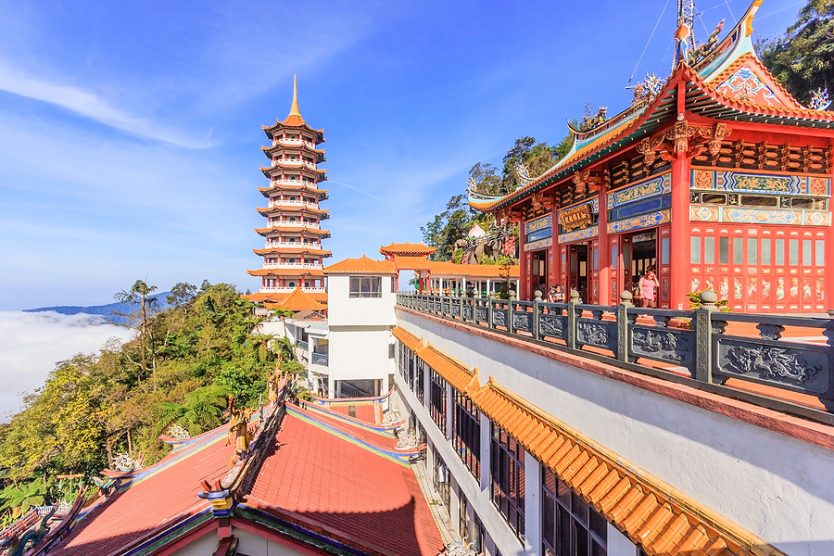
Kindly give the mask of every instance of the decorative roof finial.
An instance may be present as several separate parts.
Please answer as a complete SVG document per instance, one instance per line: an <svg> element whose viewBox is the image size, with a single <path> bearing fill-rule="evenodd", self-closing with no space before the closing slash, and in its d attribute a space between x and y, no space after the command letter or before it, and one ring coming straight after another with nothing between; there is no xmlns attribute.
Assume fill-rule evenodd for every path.
<svg viewBox="0 0 834 556"><path fill-rule="evenodd" d="M675 34L675 50L673 64L673 70L681 61L687 62L692 52L695 48L694 31L694 14L695 16L694 0L678 0L677 5L677 28Z"/></svg>
<svg viewBox="0 0 834 556"><path fill-rule="evenodd" d="M828 89L819 88L813 92L809 107L813 110L822 111L827 109L832 103L829 97Z"/></svg>
<svg viewBox="0 0 834 556"><path fill-rule="evenodd" d="M297 77L294 73L293 82L293 98L289 115L292 116L292 115L301 116L299 108L297 88Z"/></svg>

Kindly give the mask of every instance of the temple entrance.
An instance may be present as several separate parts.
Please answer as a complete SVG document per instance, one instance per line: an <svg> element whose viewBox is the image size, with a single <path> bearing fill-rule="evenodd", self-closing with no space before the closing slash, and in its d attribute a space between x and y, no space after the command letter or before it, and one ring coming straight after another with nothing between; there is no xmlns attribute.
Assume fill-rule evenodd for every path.
<svg viewBox="0 0 834 556"><path fill-rule="evenodd" d="M639 280L650 266L656 266L657 258L657 247L656 230L647 230L623 236L622 243L623 271L624 278L623 283L623 288L635 292Z"/></svg>
<svg viewBox="0 0 834 556"><path fill-rule="evenodd" d="M575 289L579 292L580 298L583 302L588 302L588 296L588 244L573 244L568 247L568 258L569 262L568 283L567 290Z"/></svg>
<svg viewBox="0 0 834 556"><path fill-rule="evenodd" d="M547 294L548 266L548 250L542 250L530 253L530 288L531 298L533 298L535 291L539 290L542 292L542 296L546 298Z"/></svg>

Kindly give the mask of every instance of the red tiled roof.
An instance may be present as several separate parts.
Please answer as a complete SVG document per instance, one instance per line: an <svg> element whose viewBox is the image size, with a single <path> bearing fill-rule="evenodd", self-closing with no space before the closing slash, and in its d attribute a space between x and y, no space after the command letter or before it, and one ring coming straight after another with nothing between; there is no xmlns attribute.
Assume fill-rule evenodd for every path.
<svg viewBox="0 0 834 556"><path fill-rule="evenodd" d="M65 556L84 556L120 553L129 545L169 524L175 523L186 517L207 508L206 502L197 497L201 489L200 480L205 479L213 482L224 476L229 468L233 446L224 446L225 426L204 435L196 447L187 447L171 454L151 469L146 477L139 477L123 491L92 510L90 514L78 523L68 538L61 543L55 552Z"/></svg>
<svg viewBox="0 0 834 556"><path fill-rule="evenodd" d="M407 254L418 255L428 255L433 254L437 249L420 243L392 243L388 245L380 247L380 253L383 254L394 255L398 254L403 255Z"/></svg>
<svg viewBox="0 0 834 556"><path fill-rule="evenodd" d="M287 293L255 293L242 295L242 297L250 301L257 302L263 302L280 303L286 299L292 292ZM310 297L322 303L327 303L327 292L304 292Z"/></svg>
<svg viewBox="0 0 834 556"><path fill-rule="evenodd" d="M394 255L393 260L399 270L426 270L437 276L484 278L502 278L502 265L470 264L461 264L448 261L434 261L418 256L406 256ZM509 269L510 278L519 278L519 265L511 265Z"/></svg>
<svg viewBox="0 0 834 556"><path fill-rule="evenodd" d="M324 268L325 274L397 274L397 269L393 262L373 260L366 256L358 258L345 259Z"/></svg>
<svg viewBox="0 0 834 556"><path fill-rule="evenodd" d="M281 446L265 460L246 503L280 515L287 515L302 523L313 523L332 534L355 539L383 554L402 556L435 555L443 549L443 544L427 503L410 468L374 454L366 449L338 438L325 430L287 414L278 437Z"/></svg>
<svg viewBox="0 0 834 556"><path fill-rule="evenodd" d="M327 306L299 288L294 289L286 298L276 303L265 303L266 308L271 309L279 309L297 312L307 310L325 310Z"/></svg>

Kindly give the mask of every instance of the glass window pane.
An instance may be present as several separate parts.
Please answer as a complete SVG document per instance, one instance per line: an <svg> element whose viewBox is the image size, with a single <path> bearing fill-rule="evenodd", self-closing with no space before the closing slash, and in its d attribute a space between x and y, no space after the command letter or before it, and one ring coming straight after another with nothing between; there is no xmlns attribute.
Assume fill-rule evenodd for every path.
<svg viewBox="0 0 834 556"><path fill-rule="evenodd" d="M600 539L605 540L607 539L607 522L605 518L599 513L596 510L592 509L590 511L590 521L591 529Z"/></svg>
<svg viewBox="0 0 834 556"><path fill-rule="evenodd" d="M715 260L714 246L715 238L711 237L706 237L704 241L705 241L704 250L704 264L714 264Z"/></svg>
<svg viewBox="0 0 834 556"><path fill-rule="evenodd" d="M758 240L755 238L748 238L747 245L747 254L748 252L747 261L748 265L758 265Z"/></svg>
<svg viewBox="0 0 834 556"><path fill-rule="evenodd" d="M599 249L595 247L593 250L593 268L595 271L599 270Z"/></svg>
<svg viewBox="0 0 834 556"><path fill-rule="evenodd" d="M719 237L719 260L720 264L729 264L729 238L725 237Z"/></svg>
<svg viewBox="0 0 834 556"><path fill-rule="evenodd" d="M743 264L743 238L733 238L733 264Z"/></svg>
<svg viewBox="0 0 834 556"><path fill-rule="evenodd" d="M670 260L670 238L666 237L661 239L661 264L665 265L669 264Z"/></svg>
<svg viewBox="0 0 834 556"><path fill-rule="evenodd" d="M792 266L797 266L799 263L799 240L789 240L789 264Z"/></svg>
<svg viewBox="0 0 834 556"><path fill-rule="evenodd" d="M784 265L785 263L784 251L785 251L785 239L775 239L775 265Z"/></svg>
<svg viewBox="0 0 834 556"><path fill-rule="evenodd" d="M694 236L696 237L691 237L691 264L701 264L701 244L700 237Z"/></svg>
<svg viewBox="0 0 834 556"><path fill-rule="evenodd" d="M803 240L802 257L802 262L803 266L812 266L813 263L812 258L812 240Z"/></svg>
<svg viewBox="0 0 834 556"><path fill-rule="evenodd" d="M816 240L815 245L816 252L815 257L815 262L817 267L824 267L825 263L825 244L824 240Z"/></svg>
<svg viewBox="0 0 834 556"><path fill-rule="evenodd" d="M762 239L761 244L761 265L771 265L771 239Z"/></svg>
<svg viewBox="0 0 834 556"><path fill-rule="evenodd" d="M616 270L618 267L618 261L619 253L618 246L612 245L610 250L611 252L611 257L610 259L611 263L610 265L613 270Z"/></svg>

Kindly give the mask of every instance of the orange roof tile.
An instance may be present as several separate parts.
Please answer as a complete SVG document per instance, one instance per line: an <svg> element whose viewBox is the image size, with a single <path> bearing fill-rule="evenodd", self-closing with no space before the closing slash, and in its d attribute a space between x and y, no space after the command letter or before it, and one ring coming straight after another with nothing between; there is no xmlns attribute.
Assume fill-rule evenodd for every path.
<svg viewBox="0 0 834 556"><path fill-rule="evenodd" d="M614 525L649 554L728 554L775 555L781 552L676 491L670 486L630 465L617 456L523 399L499 386L490 378L489 384L469 394L476 406L495 423L503 428L529 452L551 469L573 489L587 500Z"/></svg>
<svg viewBox="0 0 834 556"><path fill-rule="evenodd" d="M333 264L324 269L325 274L397 274L398 271L394 263L390 261L380 261L371 259L363 255L362 257L346 259Z"/></svg>
<svg viewBox="0 0 834 556"><path fill-rule="evenodd" d="M398 254L419 254L428 255L433 254L437 249L420 243L392 243L386 246L380 247L380 253L393 255Z"/></svg>
<svg viewBox="0 0 834 556"><path fill-rule="evenodd" d="M417 351L420 347L421 340L400 326L395 326L392 331L395 338L396 338L407 347L413 351Z"/></svg>
<svg viewBox="0 0 834 556"><path fill-rule="evenodd" d="M319 248L306 246L303 244L299 243L297 247L270 247L258 249L253 249L253 253L258 255L277 254L307 254L328 257L332 255L332 251Z"/></svg>
<svg viewBox="0 0 834 556"><path fill-rule="evenodd" d="M313 235L326 236L330 236L330 231L325 229L297 226L299 227L274 227L256 228L255 232L261 235L266 235L270 233L308 233Z"/></svg>
<svg viewBox="0 0 834 556"><path fill-rule="evenodd" d="M471 372L462 365L434 348L428 345L416 351L417 355L436 372L442 376L451 386L460 392L464 393L468 392L471 388L477 388L479 385L477 378L477 370Z"/></svg>
<svg viewBox="0 0 834 556"><path fill-rule="evenodd" d="M328 534L345 539L353 539L373 549L372 553L406 556L433 556L443 550L443 543L427 502L410 468L380 456L365 448L337 437L324 427L287 414L277 437L280 446L266 458L247 498L247 505L302 523L313 524Z"/></svg>
<svg viewBox="0 0 834 556"><path fill-rule="evenodd" d="M307 310L324 310L327 306L299 288L296 288L292 293L288 294L286 298L276 303L265 303L266 309L273 309L286 310L295 312Z"/></svg>
<svg viewBox="0 0 834 556"><path fill-rule="evenodd" d="M393 260L399 270L426 270L435 275L474 278L502 278L502 265L459 264L448 261L434 261L416 256L404 256L394 255ZM519 265L511 265L509 269L510 278L519 278Z"/></svg>
<svg viewBox="0 0 834 556"><path fill-rule="evenodd" d="M250 301L257 302L261 302L280 303L288 297L291 292L287 293L262 293L259 292L255 293L242 295L242 297ZM307 295L316 300L323 303L327 302L327 296L326 292L305 292Z"/></svg>

